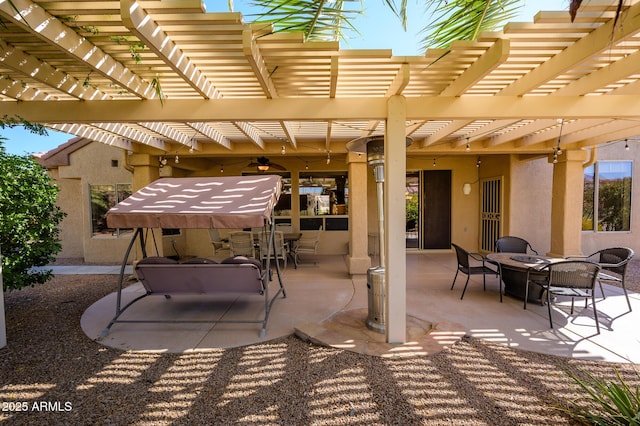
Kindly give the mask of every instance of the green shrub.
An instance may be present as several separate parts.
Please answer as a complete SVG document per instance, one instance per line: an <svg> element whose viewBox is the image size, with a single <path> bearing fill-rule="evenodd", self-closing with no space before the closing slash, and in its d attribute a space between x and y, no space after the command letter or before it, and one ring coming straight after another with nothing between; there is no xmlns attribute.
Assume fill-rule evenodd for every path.
<svg viewBox="0 0 640 426"><path fill-rule="evenodd" d="M632 387L624 380L618 370L615 370L617 381L613 380L600 379L585 371L580 371L587 379L583 379L573 372L566 372L587 394L569 403L569 409L562 409L574 419L586 424L609 426L623 425L628 426L640 425L640 390L638 386ZM640 375L636 373L640 380Z"/></svg>

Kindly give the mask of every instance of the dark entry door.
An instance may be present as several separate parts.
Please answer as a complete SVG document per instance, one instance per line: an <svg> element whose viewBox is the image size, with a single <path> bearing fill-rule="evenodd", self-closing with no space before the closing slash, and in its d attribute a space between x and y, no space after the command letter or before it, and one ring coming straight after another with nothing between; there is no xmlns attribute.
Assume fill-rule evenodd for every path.
<svg viewBox="0 0 640 426"><path fill-rule="evenodd" d="M451 246L451 170L435 170L433 171L424 171L423 188L424 211L423 212L423 249L449 249Z"/></svg>

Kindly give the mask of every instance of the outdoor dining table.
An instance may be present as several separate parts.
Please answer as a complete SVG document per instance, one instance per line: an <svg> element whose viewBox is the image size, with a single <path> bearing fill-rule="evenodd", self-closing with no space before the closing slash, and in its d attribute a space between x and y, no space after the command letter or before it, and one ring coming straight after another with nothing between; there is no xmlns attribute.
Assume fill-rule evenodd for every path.
<svg viewBox="0 0 640 426"><path fill-rule="evenodd" d="M286 244L287 242L288 250L287 254L294 264L294 268L297 269L297 265L296 258L294 252L295 248L293 247L294 242L298 241L302 237L302 233L298 232L294 232L290 233L283 233L283 239Z"/></svg>
<svg viewBox="0 0 640 426"><path fill-rule="evenodd" d="M541 269L550 263L564 261L564 258L552 257L540 255L534 255L519 253L514 253L503 252L499 253L491 253L486 256L487 259L500 264L502 277L505 288L505 294L519 299L524 300L526 292L527 278L528 272L533 279L537 276L543 276L545 273L536 273L536 271ZM538 286L533 286L529 289L528 302L543 304L543 289Z"/></svg>

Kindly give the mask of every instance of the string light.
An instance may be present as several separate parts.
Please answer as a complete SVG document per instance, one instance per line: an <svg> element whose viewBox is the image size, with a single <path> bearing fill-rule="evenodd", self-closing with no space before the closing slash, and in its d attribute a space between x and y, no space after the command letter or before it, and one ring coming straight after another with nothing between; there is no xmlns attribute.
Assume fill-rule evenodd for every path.
<svg viewBox="0 0 640 426"><path fill-rule="evenodd" d="M628 151L629 151L630 148L628 144L628 139L625 139L625 150Z"/></svg>
<svg viewBox="0 0 640 426"><path fill-rule="evenodd" d="M327 151L327 155L326 164L329 165L331 160L330 157L330 151Z"/></svg>
<svg viewBox="0 0 640 426"><path fill-rule="evenodd" d="M556 161L557 159L557 155L561 155L562 153L562 151L560 145L562 134L563 127L564 121L563 119L557 119L557 121L560 125L560 129L558 138L557 138L556 157Z"/></svg>
<svg viewBox="0 0 640 426"><path fill-rule="evenodd" d="M481 164L481 160L480 157L477 157L476 167L478 167L479 168Z"/></svg>

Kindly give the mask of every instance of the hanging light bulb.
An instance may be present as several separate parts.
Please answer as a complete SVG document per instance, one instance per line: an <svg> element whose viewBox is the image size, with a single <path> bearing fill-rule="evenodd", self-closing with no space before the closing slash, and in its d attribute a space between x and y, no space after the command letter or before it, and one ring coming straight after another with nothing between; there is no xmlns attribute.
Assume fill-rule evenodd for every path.
<svg viewBox="0 0 640 426"><path fill-rule="evenodd" d="M220 166L220 173L224 173L224 167L222 163Z"/></svg>
<svg viewBox="0 0 640 426"><path fill-rule="evenodd" d="M329 165L330 163L330 153L331 152L327 151L327 155L326 164Z"/></svg>
<svg viewBox="0 0 640 426"><path fill-rule="evenodd" d="M628 144L628 140L626 138L625 140L625 150L628 151L629 151L630 148Z"/></svg>
<svg viewBox="0 0 640 426"><path fill-rule="evenodd" d="M477 159L476 166L477 167L479 168L481 164L481 160L479 156Z"/></svg>
<svg viewBox="0 0 640 426"><path fill-rule="evenodd" d="M285 145L282 145L281 148L281 154L284 155L285 155L286 152Z"/></svg>
<svg viewBox="0 0 640 426"><path fill-rule="evenodd" d="M553 163L556 164L558 161L558 155L557 151L554 151L553 159Z"/></svg>
<svg viewBox="0 0 640 426"><path fill-rule="evenodd" d="M436 167L436 158L434 158L433 161L433 167Z"/></svg>
<svg viewBox="0 0 640 426"><path fill-rule="evenodd" d="M176 164L179 164L180 160L178 154L176 154L175 159L176 160L174 160Z"/></svg>
<svg viewBox="0 0 640 426"><path fill-rule="evenodd" d="M308 162L305 162L305 170L308 170L309 168Z"/></svg>
<svg viewBox="0 0 640 426"><path fill-rule="evenodd" d="M470 147L469 138L467 138L466 148L465 146L466 153L467 152L469 152L470 151Z"/></svg>
<svg viewBox="0 0 640 426"><path fill-rule="evenodd" d="M558 138L557 139L556 158L557 160L557 155L561 155L562 154L562 150L560 145L563 127L564 121L563 119L557 119L557 121L560 125L560 129Z"/></svg>

